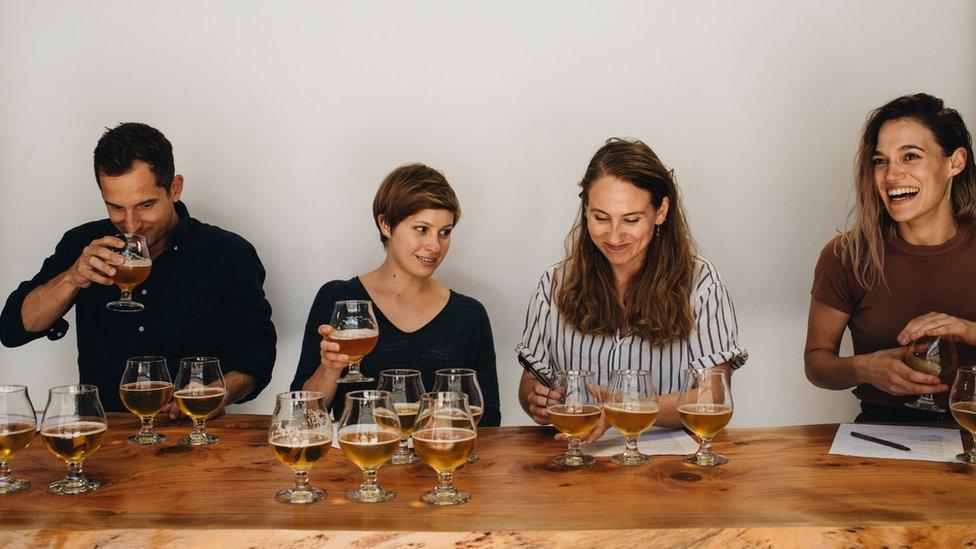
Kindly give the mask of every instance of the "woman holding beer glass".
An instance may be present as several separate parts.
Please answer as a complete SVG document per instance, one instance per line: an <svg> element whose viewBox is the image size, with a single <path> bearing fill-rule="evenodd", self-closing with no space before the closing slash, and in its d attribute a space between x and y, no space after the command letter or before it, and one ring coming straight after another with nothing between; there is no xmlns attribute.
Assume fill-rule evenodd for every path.
<svg viewBox="0 0 976 549"><path fill-rule="evenodd" d="M316 296L308 317L299 364L291 386L293 390L321 391L337 417L341 415L346 392L375 387L375 383L338 383L351 357L342 353L340 344L329 337L334 331L330 321L336 301L369 300L377 322L375 347L362 358L360 368L364 377L378 379L381 370L410 367L421 372L424 386L433 387L435 370L461 367L475 369L485 400L483 426L498 426L500 421L495 358L491 329L486 311L478 301L446 288L432 277L450 249L452 231L460 216L460 205L451 186L439 171L420 164L410 164L396 169L385 178L374 198L373 215L386 256L382 264L368 273L346 280L334 280L323 285Z"/></svg>
<svg viewBox="0 0 976 549"><path fill-rule="evenodd" d="M660 404L657 424L676 428L682 424L676 410L681 370L688 366L731 370L745 363L747 352L737 343L737 325L730 295L713 264L695 252L673 175L647 145L640 141L612 138L594 155L580 183L581 204L577 220L567 239L567 257L544 273L529 303L522 341L516 348L520 362L529 370L523 374L519 390L521 405L537 424L551 424L548 407L559 394L539 382L555 378L554 372L592 371L594 385L606 387L614 370L650 370ZM602 419L585 438L586 443L596 441L608 427Z"/></svg>
<svg viewBox="0 0 976 549"><path fill-rule="evenodd" d="M919 395L934 394L941 409L954 374L952 365L933 366L910 355L906 347L940 347L931 343L915 344L925 337L940 337L958 341L958 364L971 365L976 357L976 279L972 274L976 267L976 171L970 134L958 112L944 106L942 100L923 93L897 98L870 113L862 133L855 175L855 201L847 230L825 245L815 270L805 352L805 370L809 381L820 387L837 390L853 389L862 406L857 421L919 421L949 419L948 413L919 410ZM851 330L854 356L839 357L839 348L845 327Z"/></svg>

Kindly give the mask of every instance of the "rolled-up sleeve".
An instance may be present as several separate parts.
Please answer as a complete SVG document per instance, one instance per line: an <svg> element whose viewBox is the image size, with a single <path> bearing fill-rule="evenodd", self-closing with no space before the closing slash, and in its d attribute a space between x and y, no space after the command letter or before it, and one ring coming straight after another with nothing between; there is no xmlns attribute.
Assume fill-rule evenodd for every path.
<svg viewBox="0 0 976 549"><path fill-rule="evenodd" d="M241 402L253 399L270 383L276 356L276 331L271 319L272 309L265 296L263 285L266 275L265 270L253 246L243 241L227 259L223 276L223 288L222 333L225 344L221 367L225 372L236 371L253 376L256 386Z"/></svg>
<svg viewBox="0 0 976 549"><path fill-rule="evenodd" d="M527 364L543 375L550 378L555 367L550 358L548 348L551 338L550 329L551 315L555 313L552 302L553 296L553 286L554 268L550 268L543 275L536 287L529 302L526 313L522 339L516 346L515 350L520 360Z"/></svg>
<svg viewBox="0 0 976 549"><path fill-rule="evenodd" d="M702 368L707 368L728 362L734 370L741 367L748 359L748 351L738 343L738 326L731 296L724 282L715 268L709 261L701 260L699 271L699 275L692 293L692 305L695 322L694 328L688 339L690 361L690 365Z"/></svg>
<svg viewBox="0 0 976 549"><path fill-rule="evenodd" d="M21 283L8 297L0 317L0 343L7 347L17 347L47 335L52 339L58 339L64 335L68 327L67 321L62 317L46 330L33 332L26 330L23 324L22 309L25 298L35 289L45 284L69 269L77 258L83 245L79 244L80 237L75 229L64 234L52 255L45 259L39 272L30 279ZM72 303L66 310L70 310Z"/></svg>

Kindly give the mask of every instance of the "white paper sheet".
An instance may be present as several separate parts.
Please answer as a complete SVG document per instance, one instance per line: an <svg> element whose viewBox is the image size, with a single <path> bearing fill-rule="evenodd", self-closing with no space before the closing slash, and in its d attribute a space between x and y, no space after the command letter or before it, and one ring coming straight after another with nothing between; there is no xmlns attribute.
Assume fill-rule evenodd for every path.
<svg viewBox="0 0 976 549"><path fill-rule="evenodd" d="M831 454L886 459L921 460L926 461L949 462L955 461L956 455L963 452L963 448L960 433L957 429L946 429L911 426L858 424L840 424L829 452ZM863 440L851 436L852 431L908 446L910 451L904 451L873 442Z"/></svg>
<svg viewBox="0 0 976 549"><path fill-rule="evenodd" d="M658 427L654 427L641 435L638 444L640 452L647 455L687 455L695 452L699 445L693 438L681 430L670 430ZM597 457L609 457L623 451L625 447L624 436L614 429L609 429L601 439L592 444L584 445L584 451L588 454Z"/></svg>

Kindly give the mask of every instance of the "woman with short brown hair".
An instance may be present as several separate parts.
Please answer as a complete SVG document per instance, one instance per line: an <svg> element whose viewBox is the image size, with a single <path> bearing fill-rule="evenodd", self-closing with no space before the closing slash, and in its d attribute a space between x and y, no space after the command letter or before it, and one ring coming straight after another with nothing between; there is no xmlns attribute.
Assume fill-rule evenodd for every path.
<svg viewBox="0 0 976 549"><path fill-rule="evenodd" d="M396 169L387 176L377 191L373 204L373 216L387 257L380 266L366 274L346 280L334 280L322 286L313 303L307 321L300 359L291 389L322 391L331 404L335 418L341 415L345 393L365 388L363 383L336 383L350 358L340 352L339 344L325 339L333 330L329 323L335 302L345 300L371 300L380 335L374 348L362 361L361 370L368 377L376 377L384 369L409 368L420 370L426 388L433 388L435 370L449 368L469 368L475 370L484 395L484 414L480 425L499 426L500 416L494 348L491 329L486 310L478 301L442 286L432 276L449 251L452 232L460 216L460 205L451 186L439 171L421 164L409 164Z"/></svg>

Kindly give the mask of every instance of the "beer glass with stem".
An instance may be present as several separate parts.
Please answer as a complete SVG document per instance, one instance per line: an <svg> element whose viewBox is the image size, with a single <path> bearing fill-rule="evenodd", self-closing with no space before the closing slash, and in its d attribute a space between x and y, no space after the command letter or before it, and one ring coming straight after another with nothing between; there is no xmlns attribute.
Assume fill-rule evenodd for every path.
<svg viewBox="0 0 976 549"><path fill-rule="evenodd" d="M103 437L107 430L108 424L96 387L92 385L69 385L50 389L41 424L41 437L46 447L52 454L66 462L68 470L66 478L50 483L48 493L59 495L77 494L96 490L104 483L100 480L90 479L83 474L82 462L100 447Z"/></svg>
<svg viewBox="0 0 976 549"><path fill-rule="evenodd" d="M106 305L107 309L118 312L136 312L144 309L145 305L132 300L132 290L147 279L150 273L152 263L146 238L141 235L125 233L114 235L125 243L122 248L116 250L123 258L124 264L113 267L117 270L112 280L121 290L121 296L119 300L111 302Z"/></svg>
<svg viewBox="0 0 976 549"><path fill-rule="evenodd" d="M14 493L25 489L31 485L27 480L15 478L9 466L9 462L15 454L28 446L33 439L36 431L36 417L33 406L28 396L27 387L20 385L0 385L0 494Z"/></svg>
<svg viewBox="0 0 976 549"><path fill-rule="evenodd" d="M432 391L452 391L467 394L469 406L476 428L482 419L484 410L484 398L475 371L471 369L456 368L436 370L435 375L435 382ZM476 452L472 451L467 460L468 464L475 463L479 458Z"/></svg>
<svg viewBox="0 0 976 549"><path fill-rule="evenodd" d="M121 379L119 392L122 403L126 408L140 419L141 427L138 433L126 438L127 443L139 445L153 445L167 441L165 436L154 431L153 421L156 414L171 402L174 390L165 357L156 356L143 356L128 359Z"/></svg>
<svg viewBox="0 0 976 549"><path fill-rule="evenodd" d="M364 481L358 488L348 490L346 496L348 500L365 503L376 503L390 500L396 495L393 491L380 487L377 482L377 470L396 453L401 437L400 421L394 407L393 395L389 391L379 390L362 390L346 393L345 403L338 429L338 441L341 449L345 456L362 470Z"/></svg>
<svg viewBox="0 0 976 549"><path fill-rule="evenodd" d="M554 457L553 463L569 467L589 466L595 463L595 458L582 452L581 441L596 425L602 415L602 396L599 388L594 383L594 372L572 370L568 371L556 371L547 403L549 418L553 426L569 438L566 453ZM562 398L556 398L560 394Z"/></svg>
<svg viewBox="0 0 976 549"><path fill-rule="evenodd" d="M372 309L372 302L368 300L347 300L336 302L330 324L334 330L326 340L340 344L340 353L349 355L349 368L346 375L337 380L337 383L356 383L373 382L373 378L363 376L360 371L360 363L364 357L374 349L378 339L378 325Z"/></svg>
<svg viewBox="0 0 976 549"><path fill-rule="evenodd" d="M612 372L603 407L608 423L624 435L626 442L625 451L610 458L612 463L629 466L646 464L652 461L650 457L641 453L638 448L638 439L641 434L652 427L658 416L660 410L657 391L653 383L651 371L625 369Z"/></svg>
<svg viewBox="0 0 976 549"><path fill-rule="evenodd" d="M205 428L205 420L215 413L222 406L226 393L225 383L218 359L211 357L189 357L181 359L175 386L174 398L180 410L193 421L193 431L179 440L179 444L185 446L202 446L219 443L219 437L208 433Z"/></svg>
<svg viewBox="0 0 976 549"><path fill-rule="evenodd" d="M713 452L711 446L713 437L725 427L731 419L733 411L733 401L726 370L715 368L704 368L688 367L683 371L682 376L677 411L685 427L700 438L700 447L696 453L682 458L687 463L702 466L713 466L727 463L728 459Z"/></svg>
<svg viewBox="0 0 976 549"><path fill-rule="evenodd" d="M426 391L424 387L420 371L411 369L389 369L381 372L377 389L391 392L393 396L393 405L400 422L401 430L401 439L396 452L388 462L396 465L416 463L419 459L410 448L408 442L413 430L417 414L419 410L421 397Z"/></svg>
<svg viewBox="0 0 976 549"><path fill-rule="evenodd" d="M295 391L278 394L268 433L268 442L275 457L294 471L295 481L293 487L277 492L276 497L279 502L300 504L311 503L322 499L327 496L323 490L310 486L308 475L313 466L325 457L331 445L333 435L332 424L323 393L310 391Z"/></svg>
<svg viewBox="0 0 976 549"><path fill-rule="evenodd" d="M909 344L906 350L904 361L912 368L919 371L938 371L941 379L950 379L958 365L958 354L954 338L948 337L922 336ZM920 394L917 400L905 403L906 407L940 413L945 413L947 409L936 403L932 394Z"/></svg>
<svg viewBox="0 0 976 549"><path fill-rule="evenodd" d="M956 456L957 460L967 463L976 463L976 372L970 367L957 370L954 382L950 391L950 410L954 419L973 436L973 444L968 453L963 453Z"/></svg>
<svg viewBox="0 0 976 549"><path fill-rule="evenodd" d="M413 435L414 448L420 458L438 474L438 485L433 489L421 495L420 500L427 504L444 506L465 503L470 499L470 493L456 488L454 484L454 471L464 463L475 446L477 435L475 424L467 402L467 395L456 392L432 392L423 395Z"/></svg>

